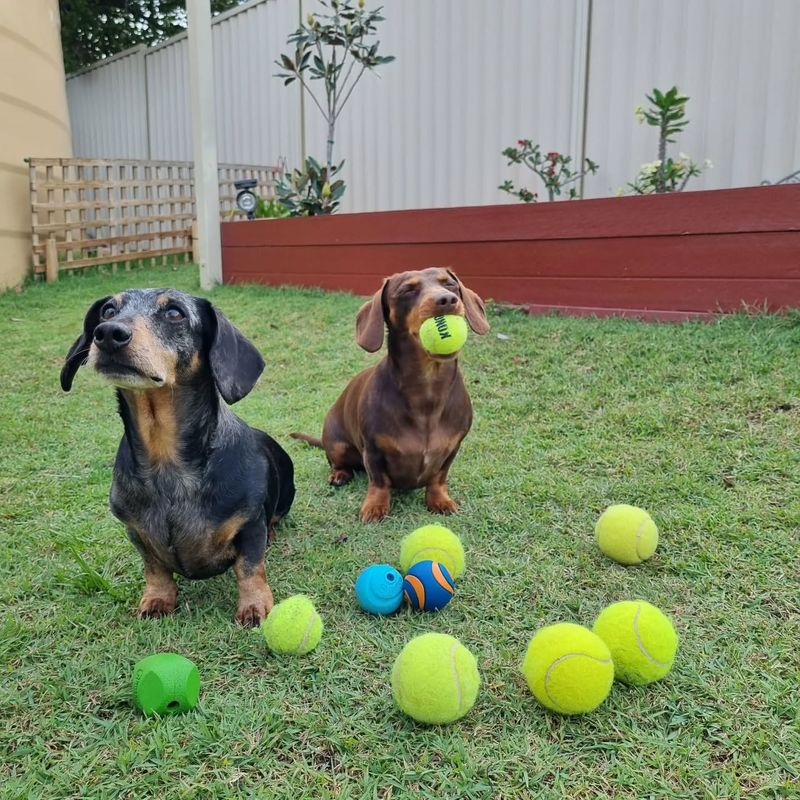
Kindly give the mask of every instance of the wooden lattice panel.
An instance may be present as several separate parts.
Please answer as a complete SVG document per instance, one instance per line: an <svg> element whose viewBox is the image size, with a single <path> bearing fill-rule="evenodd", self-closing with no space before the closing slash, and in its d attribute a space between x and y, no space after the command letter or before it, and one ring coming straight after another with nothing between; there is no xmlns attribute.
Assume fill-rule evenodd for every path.
<svg viewBox="0 0 800 800"><path fill-rule="evenodd" d="M57 278L59 271L86 267L97 264L114 264L176 256L188 261L192 251L191 233L195 215L192 164L188 162L125 160L53 159L33 158L29 160L32 219L32 253L34 274L46 274L48 281ZM274 197L274 185L278 172L277 167L224 164L219 167L220 202L221 218L230 219L236 215L234 182L246 178L258 179L258 193L267 200Z"/></svg>

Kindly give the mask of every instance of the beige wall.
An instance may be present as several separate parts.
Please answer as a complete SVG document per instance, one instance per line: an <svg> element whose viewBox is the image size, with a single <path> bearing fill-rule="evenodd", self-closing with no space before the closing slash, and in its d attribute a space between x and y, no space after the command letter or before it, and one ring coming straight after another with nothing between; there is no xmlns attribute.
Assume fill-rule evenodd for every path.
<svg viewBox="0 0 800 800"><path fill-rule="evenodd" d="M27 157L54 157L72 155L61 46L58 0L0 0L0 289L18 284L29 271L31 264L31 215L27 167L23 159Z"/></svg>

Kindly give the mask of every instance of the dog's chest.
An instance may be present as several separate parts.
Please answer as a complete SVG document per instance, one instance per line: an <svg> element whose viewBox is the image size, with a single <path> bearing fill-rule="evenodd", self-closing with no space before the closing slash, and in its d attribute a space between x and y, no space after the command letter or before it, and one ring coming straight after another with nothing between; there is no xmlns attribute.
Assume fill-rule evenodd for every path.
<svg viewBox="0 0 800 800"><path fill-rule="evenodd" d="M233 540L246 519L245 515L237 513L214 518L208 510L208 501L201 487L185 478L181 480L155 480L143 482L134 489L128 482L122 489L121 482L115 480L111 495L111 511L125 524L133 541L145 556L149 556L174 571L189 577L207 577L222 572L230 566L235 557Z"/></svg>
<svg viewBox="0 0 800 800"><path fill-rule="evenodd" d="M452 429L444 425L438 425L428 429L423 426L406 428L398 435L379 435L375 440L385 457L390 479L394 487L400 489L411 489L427 485L443 468L445 464L459 445L465 432Z"/></svg>

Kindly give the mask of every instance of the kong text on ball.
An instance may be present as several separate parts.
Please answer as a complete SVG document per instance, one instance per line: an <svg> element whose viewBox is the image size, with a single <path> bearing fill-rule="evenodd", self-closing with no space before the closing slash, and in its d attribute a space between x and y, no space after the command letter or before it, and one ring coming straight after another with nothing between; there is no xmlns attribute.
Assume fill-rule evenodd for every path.
<svg viewBox="0 0 800 800"><path fill-rule="evenodd" d="M422 324L419 331L420 342L423 348L430 353L437 355L450 355L461 349L466 342L468 331L467 323L463 316L456 315L445 315L428 318Z"/></svg>

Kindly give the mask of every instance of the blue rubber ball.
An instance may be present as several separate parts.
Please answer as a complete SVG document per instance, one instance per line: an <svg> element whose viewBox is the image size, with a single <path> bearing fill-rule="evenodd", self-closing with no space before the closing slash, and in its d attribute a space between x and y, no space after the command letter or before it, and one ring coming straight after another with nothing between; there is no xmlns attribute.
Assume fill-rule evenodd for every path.
<svg viewBox="0 0 800 800"><path fill-rule="evenodd" d="M432 611L437 611L445 607L453 596L455 589L455 584L447 568L439 562L430 560L415 563L409 570L403 582L403 592L407 603L415 610Z"/></svg>
<svg viewBox="0 0 800 800"><path fill-rule="evenodd" d="M402 603L403 593L403 580L401 574L389 564L379 564L365 568L359 575L355 583L355 593L359 604L364 611L372 614L385 615L394 613Z"/></svg>

